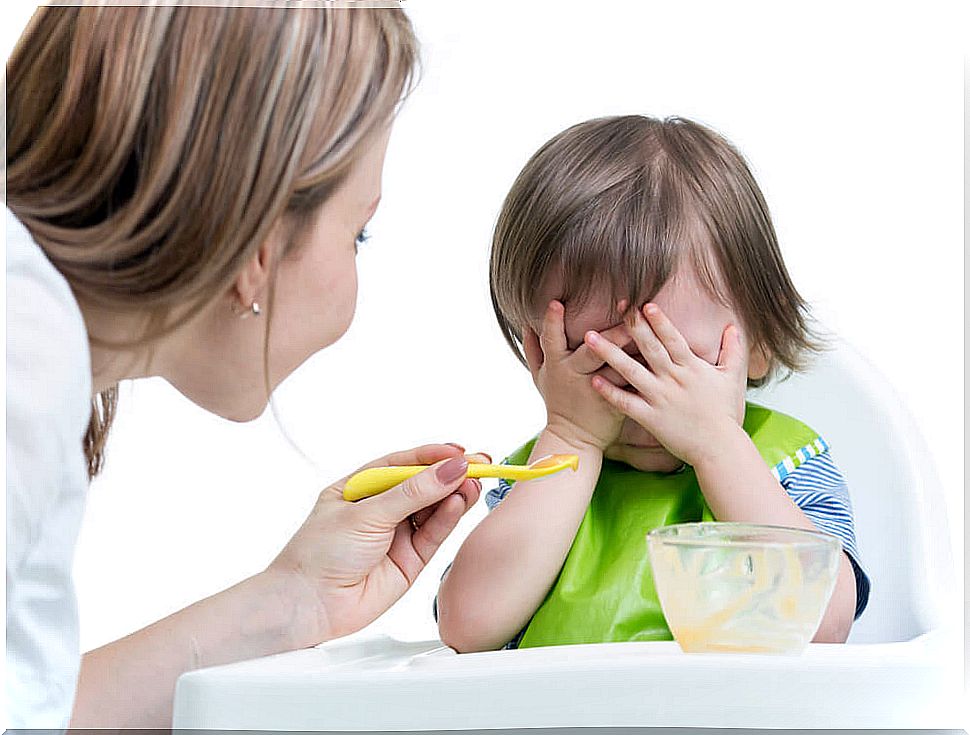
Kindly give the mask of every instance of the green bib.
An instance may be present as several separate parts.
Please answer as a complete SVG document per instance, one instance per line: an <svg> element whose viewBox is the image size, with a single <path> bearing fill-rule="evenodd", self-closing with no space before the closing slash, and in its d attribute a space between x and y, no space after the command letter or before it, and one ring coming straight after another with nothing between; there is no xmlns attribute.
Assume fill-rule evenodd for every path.
<svg viewBox="0 0 970 735"><path fill-rule="evenodd" d="M651 529L677 523L714 520L691 467L672 474L642 472L620 462L605 460L590 503L557 580L528 625L519 647L623 641L673 640L656 594L645 537ZM793 418L748 402L743 427L778 480L826 447L816 432ZM513 464L526 464L534 443L534 439L518 449L507 460Z"/></svg>

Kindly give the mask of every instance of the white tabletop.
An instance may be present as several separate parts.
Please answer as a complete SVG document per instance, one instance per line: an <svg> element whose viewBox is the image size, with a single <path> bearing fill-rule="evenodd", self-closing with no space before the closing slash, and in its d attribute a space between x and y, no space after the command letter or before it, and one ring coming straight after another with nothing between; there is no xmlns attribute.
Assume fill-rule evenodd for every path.
<svg viewBox="0 0 970 735"><path fill-rule="evenodd" d="M598 644L459 655L436 641L408 643L385 638L351 639L301 651L188 673L179 680L174 727L252 730L378 730L594 727L870 728L954 728L953 688L961 682L958 657L949 663L940 634L932 633L907 642L858 645L811 645L800 657L744 654L683 654L674 642Z"/></svg>

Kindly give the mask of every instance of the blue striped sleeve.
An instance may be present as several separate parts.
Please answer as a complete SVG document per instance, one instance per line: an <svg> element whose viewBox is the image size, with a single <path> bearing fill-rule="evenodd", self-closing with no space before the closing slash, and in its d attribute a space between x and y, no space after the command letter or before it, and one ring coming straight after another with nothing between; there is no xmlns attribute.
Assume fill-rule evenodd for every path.
<svg viewBox="0 0 970 735"><path fill-rule="evenodd" d="M856 585L856 608L854 618L858 618L867 605L870 588L870 581L862 568L855 537L851 502L845 478L834 462L826 445L825 450L806 459L782 477L781 484L791 498L818 530L836 537L841 541L843 549L852 563Z"/></svg>
<svg viewBox="0 0 970 735"><path fill-rule="evenodd" d="M503 478L498 480L498 485L494 488L488 491L485 497L486 505L489 511L493 510L508 494L512 488L512 484Z"/></svg>
<svg viewBox="0 0 970 735"><path fill-rule="evenodd" d="M485 500L488 511L492 511L508 494L512 488L513 484L504 478L499 478L497 486L489 491L485 496ZM500 464L505 465L510 464L510 459L507 457L502 460Z"/></svg>

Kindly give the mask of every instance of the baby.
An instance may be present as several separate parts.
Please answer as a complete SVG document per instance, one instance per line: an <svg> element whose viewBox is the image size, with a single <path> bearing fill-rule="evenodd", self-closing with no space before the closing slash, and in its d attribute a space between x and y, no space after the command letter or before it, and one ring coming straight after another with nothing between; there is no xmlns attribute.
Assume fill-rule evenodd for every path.
<svg viewBox="0 0 970 735"><path fill-rule="evenodd" d="M822 437L797 419L745 402L746 387L760 385L778 372L802 369L806 355L821 348L810 327L807 307L793 286L782 259L764 198L739 152L715 132L690 120L626 116L591 120L569 128L546 143L525 166L505 200L494 234L490 274L492 302L505 339L529 369L548 411L544 429L505 460L520 465L549 454L579 454L579 471L516 484L503 482L486 496L490 514L467 538L440 586L437 610L441 639L459 651L593 642L672 639L655 591L644 536L655 527L700 520L739 521L820 530L839 537L843 546L837 583L815 640L842 642L868 601L869 582L858 559L847 487Z"/></svg>

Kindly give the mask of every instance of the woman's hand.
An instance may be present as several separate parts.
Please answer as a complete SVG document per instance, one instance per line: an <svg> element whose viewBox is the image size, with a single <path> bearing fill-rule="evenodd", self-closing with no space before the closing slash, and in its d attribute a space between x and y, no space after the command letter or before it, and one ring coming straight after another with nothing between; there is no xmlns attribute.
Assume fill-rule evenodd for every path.
<svg viewBox="0 0 970 735"><path fill-rule="evenodd" d="M594 447L601 452L618 437L624 416L603 399L590 384L590 376L604 368L605 360L585 344L573 351L569 350L565 330L563 305L557 301L551 301L545 313L540 336L528 328L523 335L523 346L529 369L546 405L548 429L571 445L581 444ZM631 341L623 324L602 332L602 338L619 351Z"/></svg>
<svg viewBox="0 0 970 735"><path fill-rule="evenodd" d="M403 595L463 515L477 501L481 487L479 481L466 478L467 462L460 449L450 445L430 445L386 456L361 468L395 465L436 464L402 484L379 495L352 503L344 500L341 493L348 477L323 490L308 518L265 573L283 576L293 594L289 604L303 605L303 614L297 615L296 646L307 646L355 632L374 620Z"/></svg>
<svg viewBox="0 0 970 735"><path fill-rule="evenodd" d="M683 336L655 304L646 304L641 311L634 311L627 328L646 363L646 367L614 344L603 334L592 332L586 333L585 342L596 356L611 365L636 391L621 389L601 376L594 376L591 382L596 391L618 411L634 420L652 434L668 451L693 467L703 462L707 452L727 443L726 437L734 437L743 419L747 368L745 353L738 329L730 324L723 332L717 364L713 365L693 353Z"/></svg>

